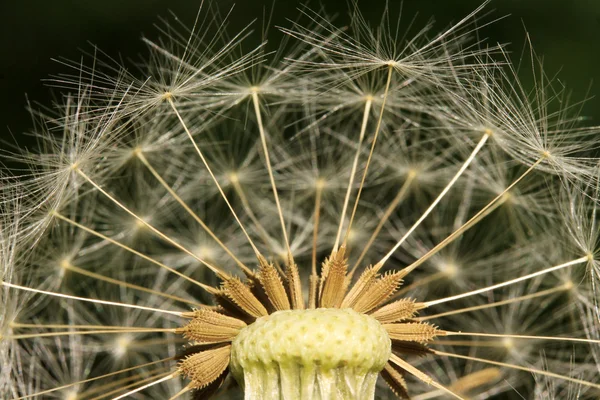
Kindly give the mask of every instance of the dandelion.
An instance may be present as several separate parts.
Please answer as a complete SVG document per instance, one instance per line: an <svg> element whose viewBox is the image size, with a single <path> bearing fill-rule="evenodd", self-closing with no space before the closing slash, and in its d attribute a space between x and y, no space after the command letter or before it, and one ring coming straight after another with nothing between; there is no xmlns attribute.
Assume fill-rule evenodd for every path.
<svg viewBox="0 0 600 400"><path fill-rule="evenodd" d="M477 11L432 37L430 23L412 39L391 30L387 11L382 27L370 28L353 3L351 27L340 30L318 12L304 11L308 23L280 29L288 39L271 55L263 44L244 52L249 27L230 37L216 10L203 6L192 29L178 31L166 20L159 39L144 38L152 54L137 74L109 61L87 66L67 63L77 73L56 78L55 84L71 90L60 106L34 113L41 150L8 155L29 165L29 172L2 176L0 357L2 398L120 399L125 398L205 398L214 395L267 399L498 398L516 393L543 398L596 398L600 392L598 286L598 188L597 127L583 127L542 72L532 93L522 87L504 49L475 40ZM559 111L550 111L552 100L562 104Z"/></svg>

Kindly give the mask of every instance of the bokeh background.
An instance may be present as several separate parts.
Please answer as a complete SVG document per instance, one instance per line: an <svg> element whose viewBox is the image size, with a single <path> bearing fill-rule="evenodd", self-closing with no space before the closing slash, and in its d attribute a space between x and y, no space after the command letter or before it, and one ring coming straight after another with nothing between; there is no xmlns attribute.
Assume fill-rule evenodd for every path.
<svg viewBox="0 0 600 400"><path fill-rule="evenodd" d="M192 23L202 0L0 0L0 137L2 146L16 141L25 146L34 142L23 134L30 129L31 121L25 107L26 99L48 105L60 94L42 81L51 74L66 72L66 68L51 59L62 57L77 61L81 56L80 49L91 50L90 42L114 58L132 59L146 52L140 36L157 37L154 25L160 16L168 16L171 11L188 25ZM592 82L600 82L600 0L494 0L486 7L491 13L483 22L506 16L502 20L482 29L482 36L493 42L509 43L513 58L518 61L528 31L537 54L544 56L544 64L549 75L557 74L573 93L573 100L581 100L600 92L600 85ZM295 0L216 0L216 5L225 11L236 5L229 20L232 30L258 18L256 29L260 29L262 14L274 8L272 24L287 25L286 18L295 19L298 14L297 7L307 2ZM481 0L403 0L403 20L406 25L417 12L417 26L421 26L434 16L440 29L459 19L481 4ZM323 5L330 14L338 13L337 22L341 24L347 21L347 0L321 0L308 3L313 9ZM367 18L376 23L385 5L386 0L357 0ZM600 124L600 99L592 98L583 106L583 114L591 119L593 124ZM392 8L398 8L399 0L389 0Z"/></svg>

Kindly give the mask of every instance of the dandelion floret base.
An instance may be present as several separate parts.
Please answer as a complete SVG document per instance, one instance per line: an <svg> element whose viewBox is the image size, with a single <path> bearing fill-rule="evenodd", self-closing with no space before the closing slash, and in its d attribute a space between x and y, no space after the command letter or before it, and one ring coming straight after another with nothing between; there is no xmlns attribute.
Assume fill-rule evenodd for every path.
<svg viewBox="0 0 600 400"><path fill-rule="evenodd" d="M296 399L306 398L319 399L372 399L378 374L389 359L391 351L391 342L387 333L379 322L370 316L358 313L350 309L323 309L278 311L268 316L259 318L253 324L242 329L233 342L231 352L231 371L240 384L244 386L246 398L277 399L283 398Z"/></svg>

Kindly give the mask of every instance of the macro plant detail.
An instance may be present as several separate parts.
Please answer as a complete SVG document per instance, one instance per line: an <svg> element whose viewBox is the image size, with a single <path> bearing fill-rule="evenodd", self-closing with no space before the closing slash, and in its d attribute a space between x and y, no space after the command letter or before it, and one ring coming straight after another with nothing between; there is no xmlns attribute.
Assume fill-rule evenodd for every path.
<svg viewBox="0 0 600 400"><path fill-rule="evenodd" d="M24 167L2 172L0 236L1 285L0 326L0 395L14 399L231 398L262 399L485 399L490 398L593 399L600 395L600 317L597 292L600 248L597 207L600 200L600 128L586 125L563 87L547 76L533 50L528 54L534 88L525 88L503 45L488 45L478 36L485 4L447 29L434 34L432 22L414 34L401 32L412 25L385 12L380 26L371 27L352 2L350 26L337 27L320 11L303 10L301 21L279 29L285 40L272 51L266 41L248 50L250 25L232 36L216 6L202 5L191 31L175 20L160 25L161 39L144 38L151 55L132 72L94 48L91 62L63 62L70 73L51 78L52 84L66 91L59 105L31 110L38 149L4 151L5 158Z"/></svg>

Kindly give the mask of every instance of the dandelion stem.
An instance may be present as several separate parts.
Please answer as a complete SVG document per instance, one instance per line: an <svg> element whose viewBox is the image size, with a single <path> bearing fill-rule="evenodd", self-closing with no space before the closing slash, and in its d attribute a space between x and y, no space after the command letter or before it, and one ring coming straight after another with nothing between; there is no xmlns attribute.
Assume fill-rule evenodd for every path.
<svg viewBox="0 0 600 400"><path fill-rule="evenodd" d="M187 304L195 305L196 306L201 307L205 306L203 304L199 303L176 296L172 295L159 291L147 288L116 279L104 276L100 274L94 273L81 268L75 266L70 263L62 263L61 267L79 274L91 277L98 280L110 283L153 294Z"/></svg>
<svg viewBox="0 0 600 400"><path fill-rule="evenodd" d="M161 383L168 380L175 378L178 374L179 373L169 373L169 375L157 380L130 391L112 399L113 400L118 400L129 396L133 394L137 393L150 387Z"/></svg>
<svg viewBox="0 0 600 400"><path fill-rule="evenodd" d="M600 344L600 340L598 340L583 338L561 337L557 336L545 336L525 335L503 334L482 333L472 332L460 332L444 331L445 336L471 336L480 337L503 338L526 339L536 340L553 341L562 341L582 343L596 344Z"/></svg>
<svg viewBox="0 0 600 400"><path fill-rule="evenodd" d="M471 340L460 340L462 341L454 340L437 340L428 343L431 345L456 346L468 347L483 348L502 348L506 349L506 342L500 341L493 341L489 340L487 341L477 340L479 341Z"/></svg>
<svg viewBox="0 0 600 400"><path fill-rule="evenodd" d="M247 197L243 188L239 181L238 175L231 175L229 179L236 193L240 199L244 210L254 225L257 232L261 238L266 247L272 251L273 251L273 239L267 232L263 225L259 220L254 212L251 207Z"/></svg>
<svg viewBox="0 0 600 400"><path fill-rule="evenodd" d="M388 220L392 213L405 198L412 183L417 175L413 172L408 174L406 179L392 201L388 206L381 218L377 226L373 232L366 245L364 246L362 251L354 265L349 275L353 275L361 262L374 242L383 227Z"/></svg>
<svg viewBox="0 0 600 400"><path fill-rule="evenodd" d="M430 377L407 362L403 360L399 357L392 353L390 357L390 361L397 365L401 368L408 372L418 379L425 383L433 386L441 390L455 398L462 400L466 400L464 398L457 394L453 392L449 389L435 381Z"/></svg>
<svg viewBox="0 0 600 400"><path fill-rule="evenodd" d="M172 367L164 367L142 372L130 376L96 386L93 386L81 393L77 393L77 400L92 399L92 396L101 393L93 399L99 399L103 397L107 397L124 389L124 384L128 384L127 387L130 386L129 382L135 381L134 385L140 385L140 379L144 379L146 381L151 380L159 376L163 376L167 373L172 372Z"/></svg>
<svg viewBox="0 0 600 400"><path fill-rule="evenodd" d="M137 309L180 316L183 316L184 313L180 312L166 310L148 307L116 302L81 297L47 291L22 286L1 281L0 282L0 286L4 286L15 289L58 297L98 304L111 305L128 308Z"/></svg>
<svg viewBox="0 0 600 400"><path fill-rule="evenodd" d="M148 328L147 329L141 328L135 328L133 329L118 329L98 330L76 331L45 332L44 333L12 335L3 337L3 339L15 340L45 337L69 336L76 335L108 334L135 333L160 333L158 332L176 333L176 329L162 329L158 328L154 329Z"/></svg>
<svg viewBox="0 0 600 400"><path fill-rule="evenodd" d="M231 251L215 234L204 222L183 200L167 183L157 171L152 166L144 155L141 150L135 152L138 158L148 169L152 174L167 191L209 235L240 267L246 275L251 276L253 275L252 271L234 255Z"/></svg>
<svg viewBox="0 0 600 400"><path fill-rule="evenodd" d="M143 377L147 380L150 380L158 376L162 376L167 372L171 372L171 367L162 367L150 371L146 371L139 373L114 381L97 386L93 386L89 389L77 395L77 400L89 398L93 395L100 392L102 394L95 399L108 396L112 394L123 390L122 384L133 381L138 381L134 384L138 384L140 383L139 379ZM107 390L114 388L118 386L118 390L113 390L107 393Z"/></svg>
<svg viewBox="0 0 600 400"><path fill-rule="evenodd" d="M559 265L558 265L542 270L517 278L497 284L472 291L448 297L423 303L424 307L428 307L456 300L478 294L493 290L527 280L531 279L535 277L572 266L589 262L589 256L585 256Z"/></svg>
<svg viewBox="0 0 600 400"><path fill-rule="evenodd" d="M323 188L323 182L319 181L317 184L315 198L314 216L313 233L312 251L311 272L312 277L317 275L317 252L318 234L320 219L321 204L321 200Z"/></svg>
<svg viewBox="0 0 600 400"><path fill-rule="evenodd" d="M461 355L440 351L434 350L430 350L436 355L473 361L519 370L531 373L546 376L571 382L585 386L592 387L600 390L600 384L597 384L583 380L570 377L551 372L533 368L520 366L481 358Z"/></svg>
<svg viewBox="0 0 600 400"><path fill-rule="evenodd" d="M318 233L320 220L321 204L321 200L324 182L320 180L318 180L316 188L314 214L313 235L312 251L311 270L309 285L309 291L308 308L312 309L316 308L316 295L318 282L317 267L317 253Z"/></svg>
<svg viewBox="0 0 600 400"><path fill-rule="evenodd" d="M509 191L515 186L531 172L535 169L535 167L545 159L545 156L539 159L514 181L468 221L420 258L409 266L405 268L407 274L411 272L427 260L454 240L460 235L482 220L484 218L509 199Z"/></svg>
<svg viewBox="0 0 600 400"><path fill-rule="evenodd" d="M168 399L170 400L174 400L178 398L192 389L191 385L189 385L185 387L173 396Z"/></svg>
<svg viewBox="0 0 600 400"><path fill-rule="evenodd" d="M107 330L112 329L116 330L133 329L137 329L139 328L124 326L92 325L80 325L58 324L27 324L14 322L9 324L12 328L21 329L60 329L102 329ZM138 329L148 329L141 327Z"/></svg>
<svg viewBox="0 0 600 400"><path fill-rule="evenodd" d="M85 174L84 172L77 168L75 171L85 179L95 188L115 204L118 206L157 235L168 243L182 251L206 266L218 276L222 278L227 277L227 274L219 268L204 260L160 231L121 203Z"/></svg>
<svg viewBox="0 0 600 400"><path fill-rule="evenodd" d="M411 400L422 400L437 399L441 397L439 396L443 396L444 392L441 390L434 390L415 396L411 396Z"/></svg>
<svg viewBox="0 0 600 400"><path fill-rule="evenodd" d="M197 281L150 257L138 251L94 230L76 222L67 217L55 212L54 211L54 216L87 232L111 243L154 264L159 266L176 275L191 282L200 287L209 293L213 294L216 293L216 289Z"/></svg>
<svg viewBox="0 0 600 400"><path fill-rule="evenodd" d="M557 287L534 293L501 301L464 308L427 316L415 318L415 320L422 321L426 321L432 319L474 311L501 306L548 295L567 290L573 285L569 283Z"/></svg>
<svg viewBox="0 0 600 400"><path fill-rule="evenodd" d="M341 213L339 224L334 246L332 251L337 251L338 249L348 205L357 168L359 157L361 153L361 148L364 138L367 126L368 119L373 99L369 95L365 103L360 133L356 151L351 170L348 184Z"/></svg>
<svg viewBox="0 0 600 400"><path fill-rule="evenodd" d="M423 400L436 399L441 397L439 396L443 396L444 392L440 390L434 390L415 396L411 396L411 400Z"/></svg>
<svg viewBox="0 0 600 400"><path fill-rule="evenodd" d="M293 260L285 223L281 206L273 173L270 158L269 151L266 140L266 136L262 120L257 88L252 91L252 100L259 130L263 152L265 157L265 162L269 177L277 209L282 231L283 237L289 257Z"/></svg>
<svg viewBox="0 0 600 400"><path fill-rule="evenodd" d="M490 136L488 133L485 133L471 153L470 155L450 181L434 201L405 234L384 257L378 263L381 267L403 243L435 208L437 205L453 186L459 178L466 170L487 141Z"/></svg>
<svg viewBox="0 0 600 400"><path fill-rule="evenodd" d="M381 108L378 118L377 123L369 153L367 160L358 190L351 215L345 235L343 243L346 244L359 203L360 198L364 185L376 144L380 130L384 111L388 96L393 72L393 66L391 63L388 67L387 79ZM337 247L333 249L337 252Z"/></svg>
<svg viewBox="0 0 600 400"><path fill-rule="evenodd" d="M166 338L157 339L157 338L140 340L136 340L129 343L128 342L127 349L140 348L146 348L149 346L163 345L178 344L189 344L189 341L183 338L179 339L175 339L171 337Z"/></svg>
<svg viewBox="0 0 600 400"><path fill-rule="evenodd" d="M174 359L173 357L169 357L163 359L127 368L123 369L99 376L75 382L70 383L65 385L28 395L20 397L15 400L21 400L39 396L61 390L66 389L70 387L75 386L94 381L106 378L126 372L134 370L139 368L143 368L163 362L170 361Z"/></svg>
<svg viewBox="0 0 600 400"><path fill-rule="evenodd" d="M244 234L256 255L259 257L260 253L253 242L230 203L222 188L218 182L214 174L208 164L203 154L194 139L192 135L174 103L172 97L168 97L167 100L175 113L179 121L195 149L205 167L206 167L211 177L222 197L226 203L237 223Z"/></svg>

